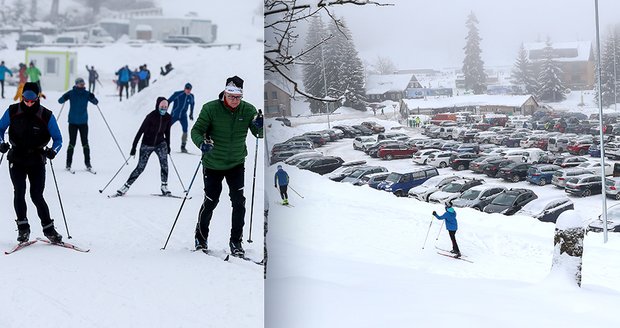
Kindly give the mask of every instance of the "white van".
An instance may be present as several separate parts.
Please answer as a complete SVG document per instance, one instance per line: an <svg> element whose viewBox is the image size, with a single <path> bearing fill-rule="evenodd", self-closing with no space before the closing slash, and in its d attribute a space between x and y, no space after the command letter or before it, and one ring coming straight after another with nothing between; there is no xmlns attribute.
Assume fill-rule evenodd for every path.
<svg viewBox="0 0 620 328"><path fill-rule="evenodd" d="M513 149L507 150L501 153L501 156L506 159L511 160L515 162L532 163L537 163L545 152L540 149L536 148L530 148L528 149Z"/></svg>
<svg viewBox="0 0 620 328"><path fill-rule="evenodd" d="M452 134L455 129L456 128L450 127L441 127L439 131L439 138L444 139L453 139L453 138Z"/></svg>

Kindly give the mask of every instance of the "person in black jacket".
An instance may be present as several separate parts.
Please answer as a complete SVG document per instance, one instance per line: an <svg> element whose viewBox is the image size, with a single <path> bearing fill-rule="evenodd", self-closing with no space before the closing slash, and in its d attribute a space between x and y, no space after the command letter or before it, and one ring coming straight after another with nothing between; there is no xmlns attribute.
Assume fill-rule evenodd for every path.
<svg viewBox="0 0 620 328"><path fill-rule="evenodd" d="M26 214L27 210L25 197L26 193L26 180L30 183L30 196L35 206L43 228L44 235L53 243L62 243L62 236L54 229L54 222L51 218L48 206L43 196L46 172L45 167L46 159L53 160L62 146L62 137L55 118L52 112L39 103L40 90L37 84L33 82L29 82L24 85L20 103L10 105L0 120L0 152L4 154L8 151L9 171L14 191L14 204L18 234L17 241L23 243L29 241L30 227ZM4 141L4 133L8 127L10 145ZM45 148L51 139L53 142L52 148ZM6 214L5 208L2 213Z"/></svg>
<svg viewBox="0 0 620 328"><path fill-rule="evenodd" d="M156 109L148 114L143 122L134 139L130 155L135 157L136 151L136 147L139 140L142 136L142 143L140 147L139 161L136 167L129 177L127 181L117 192L118 197L124 195L139 176L144 170L152 152L155 152L159 158L161 169L161 191L163 195L169 195L170 192L167 186L168 172L168 168L167 155L170 154L170 139L171 117L167 112L168 108L168 103L166 97L158 97L156 101Z"/></svg>
<svg viewBox="0 0 620 328"><path fill-rule="evenodd" d="M98 79L99 76L97 72L94 68L94 66L91 66L90 69L87 65L86 68L89 74L88 77L88 83L89 83L88 87L88 91L92 93L96 92L95 91L96 83Z"/></svg>

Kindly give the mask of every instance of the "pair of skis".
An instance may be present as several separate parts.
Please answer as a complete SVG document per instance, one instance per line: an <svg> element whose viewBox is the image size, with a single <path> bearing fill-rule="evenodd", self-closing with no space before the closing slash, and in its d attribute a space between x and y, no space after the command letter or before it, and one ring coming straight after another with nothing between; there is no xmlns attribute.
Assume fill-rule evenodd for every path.
<svg viewBox="0 0 620 328"><path fill-rule="evenodd" d="M172 198L181 199L186 198L183 196L176 195L170 194L151 194L152 196L156 196ZM112 198L121 197L125 195L119 195L117 192L116 194L112 194L107 196L108 198ZM192 197L187 197L187 199L192 199Z"/></svg>
<svg viewBox="0 0 620 328"><path fill-rule="evenodd" d="M201 252L207 255L216 257L224 261L229 262L230 262L230 258L236 258L262 266L264 265L263 261L258 262L244 255L237 255L229 253L223 252L217 252L210 250L192 250L192 252Z"/></svg>
<svg viewBox="0 0 620 328"><path fill-rule="evenodd" d="M48 244L62 247L85 253L90 251L90 249L84 249L70 243L65 242L55 243L45 239L37 238L34 240L20 243L15 246L9 251L4 251L5 255L8 255L23 249L40 241L41 242Z"/></svg>
<svg viewBox="0 0 620 328"><path fill-rule="evenodd" d="M448 257L458 260L460 260L471 263L475 263L465 257L467 256L461 255L461 257L455 257L455 254L448 250L440 248L435 246L435 247L437 250L437 254Z"/></svg>
<svg viewBox="0 0 620 328"><path fill-rule="evenodd" d="M93 174L94 175L98 174L97 173L97 172L91 169L87 169L83 171ZM67 168L66 171L72 174L75 174L76 172L76 171L69 168Z"/></svg>

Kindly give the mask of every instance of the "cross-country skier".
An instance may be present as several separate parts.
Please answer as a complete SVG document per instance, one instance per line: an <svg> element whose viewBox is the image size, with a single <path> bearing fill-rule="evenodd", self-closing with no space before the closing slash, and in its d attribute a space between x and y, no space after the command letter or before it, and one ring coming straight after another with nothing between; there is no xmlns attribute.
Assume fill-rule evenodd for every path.
<svg viewBox="0 0 620 328"><path fill-rule="evenodd" d="M42 93L40 78L42 74L40 70L36 67L34 62L32 61L31 61L28 68L27 68L26 72L30 80L30 82L32 82L36 83L39 89L39 94Z"/></svg>
<svg viewBox="0 0 620 328"><path fill-rule="evenodd" d="M205 197L199 213L199 219L195 233L195 246L197 250L207 250L208 246L207 242L209 231L209 226L214 210L217 206L222 189L222 180L226 179L229 189L229 194L232 205L232 225L229 245L232 255L241 256L245 254L242 244L245 211L244 182L244 165L247 154L246 140L248 128L256 138L263 138L263 116L258 116L255 107L251 104L242 100L243 88L243 80L237 76L227 78L225 89L219 94L218 99L204 104L194 126L191 131L191 138L195 145L200 148L203 154L202 159L204 178Z"/></svg>
<svg viewBox="0 0 620 328"><path fill-rule="evenodd" d="M445 220L445 226L449 233L450 238L452 242L452 248L451 253L455 254L454 258L460 258L461 254L458 246L456 240L455 236L458 228L458 225L456 217L456 213L452 205L451 201L449 201L445 204L445 208L446 212L440 216L433 210L432 215L441 220Z"/></svg>
<svg viewBox="0 0 620 328"><path fill-rule="evenodd" d="M18 230L17 241L21 243L28 241L30 234L30 226L26 215L27 211L25 196L26 192L26 181L30 181L30 197L35 206L43 228L44 235L53 243L58 243L62 242L62 236L55 230L53 221L43 195L45 184L45 171L46 158L52 160L62 147L62 136L52 112L40 104L39 97L39 89L36 83L28 82L23 87L22 102L10 105L0 120L0 152L4 153L8 151L9 171L14 190L14 206L17 217L16 221ZM3 136L8 127L10 145L4 141ZM51 138L53 142L52 148L45 148Z"/></svg>
<svg viewBox="0 0 620 328"><path fill-rule="evenodd" d="M89 75L88 76L88 91L94 93L95 91L96 83L98 79L99 76L93 65L90 68L86 66Z"/></svg>
<svg viewBox="0 0 620 328"><path fill-rule="evenodd" d="M1 61L0 64L0 78L1 92L1 96L3 100L5 98L4 93L4 88L5 76L7 72L12 78L13 75L10 69L7 68L4 61Z"/></svg>
<svg viewBox="0 0 620 328"><path fill-rule="evenodd" d="M69 128L69 145L67 149L66 170L71 171L72 160L78 132L79 131L84 154L85 165L88 172L92 170L90 158L90 150L88 140L88 114L87 110L88 102L98 105L98 101L94 94L85 89L85 81L81 78L77 78L72 89L68 91L57 100L61 105L69 99L70 105L68 117Z"/></svg>
<svg viewBox="0 0 620 328"><path fill-rule="evenodd" d="M167 156L170 152L170 136L171 116L167 113L168 103L165 97L158 97L156 101L155 111L148 113L136 135L130 152L130 156L135 156L137 143L142 136L142 142L140 147L139 162L125 184L117 191L117 195L121 196L125 194L131 186L144 170L151 154L155 152L158 156L161 168L161 191L163 195L170 195L171 193L167 187L168 171L168 165Z"/></svg>
<svg viewBox="0 0 620 328"><path fill-rule="evenodd" d="M125 89L126 97L127 100L129 96L129 81L131 76L131 72L128 67L129 66L125 65L114 74L119 76L117 81L119 88L119 101L122 101L122 97L123 89Z"/></svg>
<svg viewBox="0 0 620 328"><path fill-rule="evenodd" d="M18 73L19 81L18 87L16 93L14 97L14 101L21 101L21 96L23 92L23 88L28 78L26 65L24 63L20 63L19 65L19 69Z"/></svg>
<svg viewBox="0 0 620 328"><path fill-rule="evenodd" d="M282 165L278 165L277 168L278 169L274 176L274 187L278 188L278 184L280 191L280 195L283 201L282 202L283 205L288 205L288 198L287 189L289 181L289 177L286 171L283 170Z"/></svg>
<svg viewBox="0 0 620 328"><path fill-rule="evenodd" d="M186 145L188 134L188 121L187 112L189 107L189 119L193 121L194 119L193 115L195 103L194 100L194 96L191 92L193 86L189 83L185 83L184 90L174 92L168 99L169 104L175 103L171 112L172 120L172 124L179 121L182 127L181 152L187 153Z"/></svg>

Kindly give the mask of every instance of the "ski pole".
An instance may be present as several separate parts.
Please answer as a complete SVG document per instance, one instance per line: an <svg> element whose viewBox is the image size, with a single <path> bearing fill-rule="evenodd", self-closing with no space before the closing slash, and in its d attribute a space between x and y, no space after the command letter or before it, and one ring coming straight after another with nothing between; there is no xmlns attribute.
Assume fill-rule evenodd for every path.
<svg viewBox="0 0 620 328"><path fill-rule="evenodd" d="M69 239L73 238L72 237L69 232L66 218L63 205L62 202L61 197L54 170L52 161L50 158L50 163L51 169L53 176L54 181L57 192L58 197L65 226L68 238Z"/></svg>
<svg viewBox="0 0 620 328"><path fill-rule="evenodd" d="M436 239L437 241L439 237L442 230L444 224L444 220L442 220L438 234Z"/></svg>
<svg viewBox="0 0 620 328"><path fill-rule="evenodd" d="M119 169L116 173L111 179L103 188L99 190L100 193L104 193L103 192L110 184L116 177L127 164L128 164L129 158L128 158Z"/></svg>
<svg viewBox="0 0 620 328"><path fill-rule="evenodd" d="M258 144L258 138L256 138L255 150L254 163L253 178L251 206L250 220L249 237L247 241L248 243L252 243L253 242L251 237L252 233L253 212L254 206L254 195L255 191L256 173L257 162Z"/></svg>
<svg viewBox="0 0 620 328"><path fill-rule="evenodd" d="M424 242L422 249L426 248L425 247L426 242L433 222L433 219L431 219L428 230L427 231L427 232Z"/></svg>
<svg viewBox="0 0 620 328"><path fill-rule="evenodd" d="M304 197L302 196L290 186L290 184L287 186L300 197L303 199Z"/></svg>
<svg viewBox="0 0 620 328"><path fill-rule="evenodd" d="M59 112L58 116L56 118L57 122L60 118L65 105L65 103L63 103Z"/></svg>
<svg viewBox="0 0 620 328"><path fill-rule="evenodd" d="M124 154L121 147L120 146L107 121L100 108L97 103L96 107L98 108L98 109L105 123L115 142L124 160L125 158L126 162L128 159Z"/></svg>
<svg viewBox="0 0 620 328"><path fill-rule="evenodd" d="M175 164L171 155L172 154L168 154L169 157L174 169L182 187L185 193L186 191L187 193L187 189L185 188L181 178Z"/></svg>
<svg viewBox="0 0 620 328"><path fill-rule="evenodd" d="M194 182L195 178L202 163L202 159L201 159L198 164L197 166L194 174L183 199L182 203L177 214L171 229L164 246L160 250L165 250L176 224L179 217L188 195L191 188Z"/></svg>
<svg viewBox="0 0 620 328"><path fill-rule="evenodd" d="M2 162L5 154L3 153L0 158L0 165Z"/></svg>

